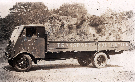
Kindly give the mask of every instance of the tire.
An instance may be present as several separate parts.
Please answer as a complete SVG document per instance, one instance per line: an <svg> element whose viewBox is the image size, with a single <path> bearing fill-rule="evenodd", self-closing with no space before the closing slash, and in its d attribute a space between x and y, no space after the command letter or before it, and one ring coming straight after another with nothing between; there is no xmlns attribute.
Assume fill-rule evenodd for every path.
<svg viewBox="0 0 135 82"><path fill-rule="evenodd" d="M8 60L8 62L10 66L14 67L14 65L13 60Z"/></svg>
<svg viewBox="0 0 135 82"><path fill-rule="evenodd" d="M18 71L24 72L25 71L29 71L30 67L31 69L32 64L32 60L30 56L25 54L23 54L19 56L15 59L14 64L14 68Z"/></svg>
<svg viewBox="0 0 135 82"><path fill-rule="evenodd" d="M96 53L98 54L94 54L92 58L92 63L94 67L98 68L102 68L106 66L107 62L107 55L104 53Z"/></svg>
<svg viewBox="0 0 135 82"><path fill-rule="evenodd" d="M87 66L91 63L91 59L89 58L78 58L77 61L78 59L78 63L82 66Z"/></svg>

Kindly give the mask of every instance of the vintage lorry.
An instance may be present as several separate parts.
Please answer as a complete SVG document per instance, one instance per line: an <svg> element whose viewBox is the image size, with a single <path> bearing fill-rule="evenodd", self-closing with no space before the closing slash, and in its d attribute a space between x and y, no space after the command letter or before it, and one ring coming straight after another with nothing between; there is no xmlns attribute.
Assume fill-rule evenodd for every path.
<svg viewBox="0 0 135 82"><path fill-rule="evenodd" d="M18 71L27 71L31 68L32 64L32 62L37 63L37 60L44 60L48 61L52 60L61 60L71 58L77 59L79 64L82 66L86 66L90 64L91 62L94 67L100 68L104 67L107 63L107 59L110 59L109 55L119 54L126 50L129 50L130 48L130 41L48 41L47 35L48 35L45 29L45 26L43 25L23 25L15 27L15 29L12 34L8 45L6 48L6 50L5 55L7 56L9 65L10 65L16 69Z"/></svg>

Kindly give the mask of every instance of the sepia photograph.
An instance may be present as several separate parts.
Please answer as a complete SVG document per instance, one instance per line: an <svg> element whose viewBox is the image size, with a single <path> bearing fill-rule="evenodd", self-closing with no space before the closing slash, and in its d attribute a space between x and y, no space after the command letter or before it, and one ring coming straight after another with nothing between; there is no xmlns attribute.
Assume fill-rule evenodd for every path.
<svg viewBox="0 0 135 82"><path fill-rule="evenodd" d="M1 0L0 3L0 82L135 82L135 0Z"/></svg>

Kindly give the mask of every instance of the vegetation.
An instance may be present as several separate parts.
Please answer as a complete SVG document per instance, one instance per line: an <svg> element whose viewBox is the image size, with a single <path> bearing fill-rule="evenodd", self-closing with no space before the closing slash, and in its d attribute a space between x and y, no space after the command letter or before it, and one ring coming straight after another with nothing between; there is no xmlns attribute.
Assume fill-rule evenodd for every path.
<svg viewBox="0 0 135 82"><path fill-rule="evenodd" d="M19 2L14 5L13 8L10 8L10 14L4 18L0 18L0 38L3 39L9 39L10 36L15 26L31 24L43 24L46 26L46 30L47 30L50 36L49 35L49 40L60 41L65 41L63 40L70 41L83 41L94 40L96 39L105 41L109 40L114 41L112 40L118 41L123 40L127 40L127 36L129 36L132 34L131 30L133 27L133 18L134 14L133 11L126 11L118 13L111 10L106 11L103 15L99 16L91 15L88 14L83 4L77 4L79 3L71 4L67 4L69 3L64 4L57 9L49 10L48 9L44 4L40 2L36 3L32 2L28 2L24 3L25 2Z"/></svg>

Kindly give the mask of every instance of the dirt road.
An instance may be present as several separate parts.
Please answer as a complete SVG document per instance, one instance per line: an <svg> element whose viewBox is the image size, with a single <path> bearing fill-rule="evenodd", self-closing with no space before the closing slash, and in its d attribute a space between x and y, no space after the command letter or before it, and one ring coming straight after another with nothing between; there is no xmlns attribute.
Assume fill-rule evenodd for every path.
<svg viewBox="0 0 135 82"><path fill-rule="evenodd" d="M12 67L7 64L9 63L1 63L0 68L0 82L118 82L134 82L135 80L135 50L133 51L125 51L124 53L116 55L110 56L111 58L112 59L108 60L108 65L104 68L99 68L101 69L96 68L92 68L94 67L90 64L90 65L86 67L82 67L78 64L77 60L73 59L62 60L56 61L40 61L39 60L38 65L33 65L29 72L16 72ZM7 62L6 60L5 62Z"/></svg>

